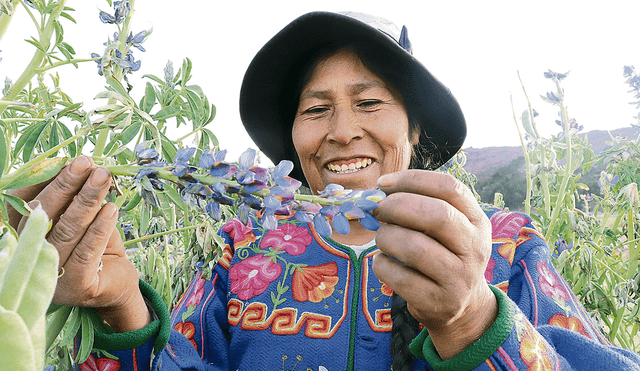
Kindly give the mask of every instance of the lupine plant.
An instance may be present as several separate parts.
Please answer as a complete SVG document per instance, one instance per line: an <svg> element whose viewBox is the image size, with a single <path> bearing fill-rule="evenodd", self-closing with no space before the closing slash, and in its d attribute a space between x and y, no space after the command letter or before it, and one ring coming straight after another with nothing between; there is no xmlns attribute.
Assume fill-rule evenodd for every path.
<svg viewBox="0 0 640 371"><path fill-rule="evenodd" d="M265 228L276 228L277 215L294 213L297 220L314 223L320 235L330 236L332 232L349 233L349 220L359 219L365 228L376 229L380 225L370 212L385 196L379 189L353 192L337 185L330 185L317 196L299 192L300 182L288 176L294 165L285 160L270 170L257 165L258 153L252 149L245 151L236 162L228 162L213 132L206 127L215 118L215 109L199 86L191 83L191 60L185 59L180 69L174 71L172 62L167 63L162 78L147 74L141 100L135 101L131 95L134 89L127 76L139 70L142 62L135 55L145 51L143 45L152 30L133 31L131 22L135 7L135 0L109 1L110 11L99 11L96 19L114 27L114 34L105 42L103 53L92 53L90 58L75 58L75 50L64 41L63 27L74 20L65 0L1 0L0 35L4 34L17 7L24 8L34 23L39 37L27 40L34 48L34 57L15 82L6 79L0 102L0 208L4 236L17 236L7 221L7 204L26 215L32 212L25 202L10 194L10 190L36 184L55 176L68 160L82 154L91 154L96 164L108 168L113 176L113 189L108 198L120 207L120 231L129 255L143 278L159 292L168 308L172 307L191 280L198 262L203 262L203 275L210 275L223 242L216 232L224 221L236 216L246 224L251 212L261 212ZM52 304L47 311L46 335L37 346L48 350L46 364L57 369L70 369L72 363L83 363L93 349L93 328L109 331L92 309L64 307ZM105 86L98 89L94 99L106 100L102 105L87 110L60 89L59 76L51 70L66 64L79 65L88 62L97 64L97 73L105 78ZM166 136L169 125L189 127L188 134L172 140ZM70 345L75 335L81 335L82 341L74 356ZM182 144L189 137L195 138L192 147ZM50 295L43 298L45 307L51 299ZM7 247L0 253L11 254Z"/></svg>
<svg viewBox="0 0 640 371"><path fill-rule="evenodd" d="M637 184L640 180L640 153L638 138L611 138L610 147L596 156L591 149L587 138L578 134L583 128L568 112L565 102L565 94L561 84L569 73L544 72L544 77L553 83L553 90L540 97L543 102L557 107L559 119L555 121L561 132L548 138L539 135L536 120L538 116L527 96L528 108L521 114L519 122L514 111L514 118L521 134L527 173L527 195L524 201L525 212L532 215L549 243L557 268L573 286L573 290L612 342L636 351L640 350L639 328L640 294L640 275L638 271L638 232L640 220ZM599 179L600 190L591 189L579 180L594 166L606 166ZM624 67L624 75L636 98L640 97L640 80L633 67Z"/></svg>

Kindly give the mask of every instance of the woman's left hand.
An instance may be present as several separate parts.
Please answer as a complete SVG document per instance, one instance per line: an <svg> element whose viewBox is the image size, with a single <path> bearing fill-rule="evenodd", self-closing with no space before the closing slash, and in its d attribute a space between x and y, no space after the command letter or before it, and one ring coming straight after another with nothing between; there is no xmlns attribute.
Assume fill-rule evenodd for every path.
<svg viewBox="0 0 640 371"><path fill-rule="evenodd" d="M451 358L480 338L496 319L498 310L495 296L486 283L484 275L491 252L491 224L467 186L447 174L421 170L407 170L381 177L378 183L380 187L388 196L373 212L382 224L376 235L376 243L383 253L376 256L373 264L374 274L407 301L408 309L414 318L427 327L430 336L442 360Z"/></svg>

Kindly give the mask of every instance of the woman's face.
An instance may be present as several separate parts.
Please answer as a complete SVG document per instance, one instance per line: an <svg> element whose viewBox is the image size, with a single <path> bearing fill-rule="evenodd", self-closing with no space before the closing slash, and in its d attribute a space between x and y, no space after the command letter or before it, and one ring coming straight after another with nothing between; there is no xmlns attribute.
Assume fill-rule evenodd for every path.
<svg viewBox="0 0 640 371"><path fill-rule="evenodd" d="M341 50L320 61L313 72L309 81L302 91L292 130L292 138L306 179L313 192L322 191L329 183L337 183L349 189L368 189L376 186L378 178L384 174L407 169L410 163L413 145L417 144L419 139L418 130L409 136L407 115L400 96L364 66L354 52Z"/></svg>

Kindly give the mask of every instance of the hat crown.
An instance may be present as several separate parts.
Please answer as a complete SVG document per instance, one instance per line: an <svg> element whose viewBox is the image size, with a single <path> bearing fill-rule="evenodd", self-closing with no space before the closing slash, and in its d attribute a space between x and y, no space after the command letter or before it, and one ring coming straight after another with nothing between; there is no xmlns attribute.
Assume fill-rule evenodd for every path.
<svg viewBox="0 0 640 371"><path fill-rule="evenodd" d="M384 18L371 15L366 13L349 11L337 12L339 14L353 18L379 31L392 39L404 49L412 55L411 44L408 38L406 26L400 29L392 22Z"/></svg>

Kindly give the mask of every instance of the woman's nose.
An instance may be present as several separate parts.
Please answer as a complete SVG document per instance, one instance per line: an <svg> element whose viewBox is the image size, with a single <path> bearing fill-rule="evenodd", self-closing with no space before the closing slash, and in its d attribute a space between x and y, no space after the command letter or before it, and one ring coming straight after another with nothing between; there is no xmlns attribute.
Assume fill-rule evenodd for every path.
<svg viewBox="0 0 640 371"><path fill-rule="evenodd" d="M337 107L332 118L329 132L327 138L330 141L342 144L349 144L352 140L362 138L364 131L358 118L354 112L349 108Z"/></svg>

